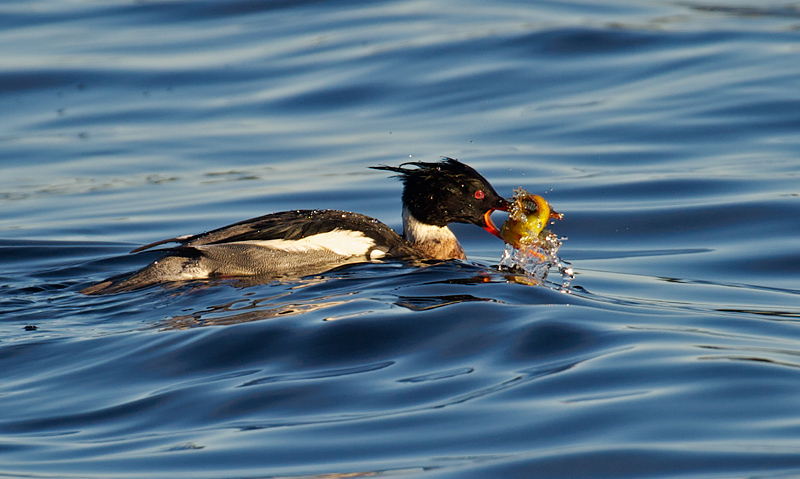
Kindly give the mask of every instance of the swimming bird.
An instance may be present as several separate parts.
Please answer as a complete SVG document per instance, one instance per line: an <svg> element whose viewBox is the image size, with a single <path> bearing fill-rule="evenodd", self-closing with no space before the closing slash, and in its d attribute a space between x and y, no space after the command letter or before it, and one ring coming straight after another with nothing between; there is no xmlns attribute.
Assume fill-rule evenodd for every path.
<svg viewBox="0 0 800 479"><path fill-rule="evenodd" d="M403 183L402 202L403 236L376 219L357 213L333 210L297 210L274 213L240 222L204 233L165 239L134 249L132 254L170 243L179 243L173 247L162 249L164 255L141 270L113 277L81 290L85 294L107 294L134 290L161 283L189 280L242 277L281 277L320 273L348 263L391 259L442 260L466 258L463 248L447 225L451 223L464 223L478 225L497 237L501 235L489 216L496 210L507 211L509 205L477 171L455 159L446 158L438 162L409 162L396 166L376 166L370 168L394 172Z"/></svg>

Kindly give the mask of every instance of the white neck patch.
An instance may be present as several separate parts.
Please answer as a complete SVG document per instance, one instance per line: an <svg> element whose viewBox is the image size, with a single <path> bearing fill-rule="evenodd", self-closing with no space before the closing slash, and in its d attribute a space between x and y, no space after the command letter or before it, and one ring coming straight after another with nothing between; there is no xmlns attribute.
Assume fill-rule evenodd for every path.
<svg viewBox="0 0 800 479"><path fill-rule="evenodd" d="M404 206L402 215L404 232L405 238L413 244L432 242L449 243L453 242L457 243L457 239L453 232L446 226L440 227L423 223L417 220Z"/></svg>

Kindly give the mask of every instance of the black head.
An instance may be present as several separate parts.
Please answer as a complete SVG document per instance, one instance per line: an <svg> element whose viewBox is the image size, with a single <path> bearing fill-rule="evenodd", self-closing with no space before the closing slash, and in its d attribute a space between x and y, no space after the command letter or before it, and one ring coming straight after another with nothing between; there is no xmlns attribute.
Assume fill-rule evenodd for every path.
<svg viewBox="0 0 800 479"><path fill-rule="evenodd" d="M453 222L475 224L496 235L498 230L491 221L490 215L493 210L507 210L509 204L499 196L487 180L472 168L452 158L447 158L437 163L419 162L402 163L399 167L381 166L370 168L396 172L404 184L402 199L404 205L415 218L421 222L441 227ZM408 164L415 168L404 168Z"/></svg>

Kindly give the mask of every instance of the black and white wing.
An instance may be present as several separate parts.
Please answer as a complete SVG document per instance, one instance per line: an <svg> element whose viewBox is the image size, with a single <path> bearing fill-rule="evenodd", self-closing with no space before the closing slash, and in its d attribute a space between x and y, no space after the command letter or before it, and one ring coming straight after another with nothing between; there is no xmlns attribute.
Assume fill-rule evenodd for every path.
<svg viewBox="0 0 800 479"><path fill-rule="evenodd" d="M274 213L250 219L200 234L171 238L148 244L133 250L132 253L144 251L154 247L170 243L181 243L178 247L169 249L237 243L292 250L298 252L304 248L328 248L347 255L366 255L400 257L414 256L416 252L406 241L390 228L376 219L357 213L333 210L295 210L284 212Z"/></svg>

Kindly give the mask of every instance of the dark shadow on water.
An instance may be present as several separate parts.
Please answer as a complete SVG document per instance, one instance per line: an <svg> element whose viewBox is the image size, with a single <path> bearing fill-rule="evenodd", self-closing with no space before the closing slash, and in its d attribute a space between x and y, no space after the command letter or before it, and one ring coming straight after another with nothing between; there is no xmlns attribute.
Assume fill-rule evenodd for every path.
<svg viewBox="0 0 800 479"><path fill-rule="evenodd" d="M421 297L399 296L395 304L413 311L423 311L464 302L486 302L497 301L490 298L481 298L469 295L445 295L443 296L425 296Z"/></svg>
<svg viewBox="0 0 800 479"><path fill-rule="evenodd" d="M736 6L724 5L723 2L713 3L687 2L679 2L678 5L687 7L695 11L720 14L744 18L765 17L800 18L800 7L787 3L783 5L767 6Z"/></svg>

